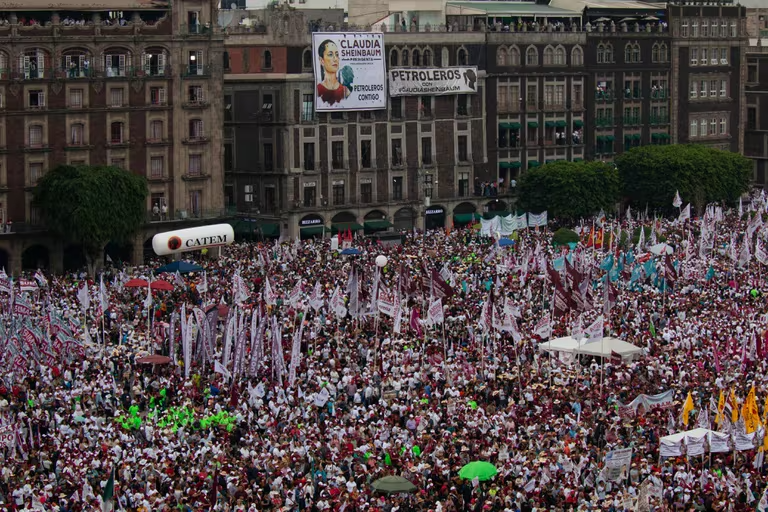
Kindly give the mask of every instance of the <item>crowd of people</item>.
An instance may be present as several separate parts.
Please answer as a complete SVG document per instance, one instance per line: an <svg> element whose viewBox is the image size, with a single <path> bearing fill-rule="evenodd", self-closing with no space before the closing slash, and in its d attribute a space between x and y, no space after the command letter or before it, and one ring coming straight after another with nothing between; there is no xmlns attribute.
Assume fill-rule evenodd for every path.
<svg viewBox="0 0 768 512"><path fill-rule="evenodd" d="M757 196L741 215L734 207L709 219L597 218L579 224L580 244L553 245L553 220L547 228L522 229L509 236L515 243L503 244L473 228L404 234L401 245L385 246L362 236L341 242L361 251L349 256L331 250L331 240L240 242L224 248L220 256L194 254L201 272L152 275L160 261L137 267L107 268L102 275L36 276L40 290L4 292L2 343L14 337L30 354L23 368L5 346L0 387L0 509L72 512L105 509L140 511L437 511L734 511L755 509L767 484L759 441L754 449L699 456L660 457L661 437L698 426L721 430L740 428L722 419L721 392L735 395L737 412L753 386L760 404L768 395L766 363L762 346L767 311L762 263L729 246L753 245L765 235L749 218L765 211L765 201ZM640 355L622 360L579 357L569 360L539 350L539 342L570 335L577 324L587 326L603 314L604 333L643 348ZM558 312L552 298L559 279L568 280L554 262L563 257L584 276L581 306ZM23 325L39 326L42 347L64 330L80 343L78 351L57 350L53 358L36 357ZM626 405L641 394L657 395L672 390L675 399L665 406L626 414ZM386 494L374 490L375 481L393 474L414 483L415 492ZM491 479L460 479L460 468L472 461L489 461L498 471ZM631 463L618 474L606 470L606 454L631 447ZM125 285L133 278L166 280L174 290L153 292ZM678 278L664 274L665 259L648 251L651 244L667 242ZM210 348L194 308L215 319ZM702 222L716 225L712 247L700 243ZM21 320L11 302L26 296L32 310ZM150 354L169 356L169 364L143 364ZM650 260L658 271L640 275L634 269ZM551 333L542 335L541 322L551 317ZM683 404L690 392L693 402L683 421ZM431 308L440 296L442 314Z"/></svg>

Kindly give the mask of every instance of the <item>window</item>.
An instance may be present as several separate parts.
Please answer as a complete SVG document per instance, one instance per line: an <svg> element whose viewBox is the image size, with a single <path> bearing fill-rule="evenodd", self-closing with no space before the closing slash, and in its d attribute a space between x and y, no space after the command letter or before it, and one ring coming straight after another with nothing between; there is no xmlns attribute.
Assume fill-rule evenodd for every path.
<svg viewBox="0 0 768 512"><path fill-rule="evenodd" d="M604 48L605 54L605 63L612 63L614 62L613 49L612 45L610 44L606 44Z"/></svg>
<svg viewBox="0 0 768 512"><path fill-rule="evenodd" d="M695 38L700 36L699 35L699 25L697 20L693 20L691 24L691 36Z"/></svg>
<svg viewBox="0 0 768 512"><path fill-rule="evenodd" d="M26 52L20 56L20 67L24 70L24 79L33 79L44 78L45 62L45 56L44 51L37 49Z"/></svg>
<svg viewBox="0 0 768 512"><path fill-rule="evenodd" d="M155 141L160 141L164 138L163 129L163 121L158 120L154 120L150 122L150 140Z"/></svg>
<svg viewBox="0 0 768 512"><path fill-rule="evenodd" d="M710 97L717 97L718 93L718 80L711 80L710 83Z"/></svg>
<svg viewBox="0 0 768 512"><path fill-rule="evenodd" d="M164 160L163 156L152 156L150 159L150 178L159 179L163 178L164 172Z"/></svg>
<svg viewBox="0 0 768 512"><path fill-rule="evenodd" d="M392 190L392 200L403 200L403 177L393 177Z"/></svg>
<svg viewBox="0 0 768 512"><path fill-rule="evenodd" d="M409 52L407 49L403 49L401 53L401 65L404 66L408 66L409 64Z"/></svg>
<svg viewBox="0 0 768 512"><path fill-rule="evenodd" d="M728 27L727 21L723 20L721 21L720 30L720 37L724 38L727 37Z"/></svg>
<svg viewBox="0 0 768 512"><path fill-rule="evenodd" d="M719 133L721 135L726 135L727 133L727 118L720 118Z"/></svg>
<svg viewBox="0 0 768 512"><path fill-rule="evenodd" d="M466 135L459 135L458 138L458 142L457 146L458 152L458 158L459 162L469 162L468 149L468 140Z"/></svg>
<svg viewBox="0 0 768 512"><path fill-rule="evenodd" d="M113 167L124 169L126 168L125 159L125 158L118 157L114 157L110 159L110 165Z"/></svg>
<svg viewBox="0 0 768 512"><path fill-rule="evenodd" d="M123 88L111 88L110 91L110 107L123 107L123 100L124 96L123 92Z"/></svg>
<svg viewBox="0 0 768 512"><path fill-rule="evenodd" d="M188 53L188 58L187 75L204 75L203 52L199 50L193 50Z"/></svg>
<svg viewBox="0 0 768 512"><path fill-rule="evenodd" d="M707 120L705 119L701 119L700 122L699 134L703 137L707 135Z"/></svg>
<svg viewBox="0 0 768 512"><path fill-rule="evenodd" d="M202 190L195 190L190 192L189 199L189 210L194 217L199 217L202 210Z"/></svg>
<svg viewBox="0 0 768 512"><path fill-rule="evenodd" d="M716 118L711 118L710 122L709 133L710 136L715 135L717 135L717 126L718 126Z"/></svg>
<svg viewBox="0 0 768 512"><path fill-rule="evenodd" d="M396 138L391 140L391 151L392 165L396 167L403 165L402 144L402 139Z"/></svg>
<svg viewBox="0 0 768 512"><path fill-rule="evenodd" d="M188 176L200 176L202 173L202 155L198 154L193 154L189 156Z"/></svg>
<svg viewBox="0 0 768 512"><path fill-rule="evenodd" d="M573 47L571 58L571 64L574 66L583 66L583 50L579 46Z"/></svg>
<svg viewBox="0 0 768 512"><path fill-rule="evenodd" d="M748 107L747 112L747 129L752 130L757 129L757 107Z"/></svg>
<svg viewBox="0 0 768 512"><path fill-rule="evenodd" d="M262 70L263 69L272 69L272 58L271 51L267 50L265 50L263 54Z"/></svg>
<svg viewBox="0 0 768 512"><path fill-rule="evenodd" d="M694 66L698 65L698 48L690 48L690 63L693 67Z"/></svg>
<svg viewBox="0 0 768 512"><path fill-rule="evenodd" d="M532 46L529 46L526 52L526 66L538 66L538 52L536 48Z"/></svg>
<svg viewBox="0 0 768 512"><path fill-rule="evenodd" d="M497 50L497 65L501 66L505 66L509 65L508 62L508 54L507 50L503 47L499 47Z"/></svg>
<svg viewBox="0 0 768 512"><path fill-rule="evenodd" d="M433 98L430 96L421 96L419 102L419 109L420 117L425 118L432 118L432 102Z"/></svg>
<svg viewBox="0 0 768 512"><path fill-rule="evenodd" d="M700 96L702 99L707 97L708 83L706 80L701 80L699 84L699 85Z"/></svg>
<svg viewBox="0 0 768 512"><path fill-rule="evenodd" d="M313 66L312 65L312 54L311 50L307 49L305 49L302 56L302 66L304 70L311 70Z"/></svg>
<svg viewBox="0 0 768 512"><path fill-rule="evenodd" d="M223 157L224 163L224 171L234 171L234 148L232 142L224 143L224 159Z"/></svg>
<svg viewBox="0 0 768 512"><path fill-rule="evenodd" d="M303 192L303 207L312 207L316 205L316 186L315 182L304 183Z"/></svg>
<svg viewBox="0 0 768 512"><path fill-rule="evenodd" d="M230 57L229 52L225 50L222 54L222 61L223 69L228 71L229 69L230 71Z"/></svg>
<svg viewBox="0 0 768 512"><path fill-rule="evenodd" d="M142 56L143 60L144 68L145 73L150 76L161 76L165 74L166 56L164 52L158 49L147 53ZM225 69L228 68L228 58L224 65Z"/></svg>
<svg viewBox="0 0 768 512"><path fill-rule="evenodd" d="M333 204L338 206L345 204L345 185L343 180L336 180L332 182Z"/></svg>
<svg viewBox="0 0 768 512"><path fill-rule="evenodd" d="M128 59L128 55L124 54L105 54L104 59L105 63L104 64L107 76L108 77L122 77L126 76L126 67Z"/></svg>
<svg viewBox="0 0 768 512"><path fill-rule="evenodd" d="M701 61L701 65L708 65L708 50L705 46L704 48L701 48L700 53Z"/></svg>
<svg viewBox="0 0 768 512"><path fill-rule="evenodd" d="M80 146L84 144L84 125L81 123L72 123L70 131L70 144L73 146Z"/></svg>
<svg viewBox="0 0 768 512"><path fill-rule="evenodd" d="M344 141L334 141L331 143L332 165L332 169L344 169Z"/></svg>
<svg viewBox="0 0 768 512"><path fill-rule="evenodd" d="M460 172L458 178L458 191L460 197L464 197L468 196L470 192L469 187L469 172Z"/></svg>
<svg viewBox="0 0 768 512"><path fill-rule="evenodd" d="M730 37L732 38L736 38L738 34L737 27L737 22L735 21L731 21L730 24Z"/></svg>
<svg viewBox="0 0 768 512"><path fill-rule="evenodd" d="M69 103L68 108L82 108L83 104L83 89L71 89L69 92Z"/></svg>
<svg viewBox="0 0 768 512"><path fill-rule="evenodd" d="M554 65L565 65L565 50L562 46L558 46L555 50L554 57Z"/></svg>
<svg viewBox="0 0 768 512"><path fill-rule="evenodd" d="M468 95L464 94L460 94L462 95L457 95L457 116L468 116Z"/></svg>
<svg viewBox="0 0 768 512"><path fill-rule="evenodd" d="M313 94L304 94L302 101L302 107L301 120L304 122L309 122L314 121L314 101Z"/></svg>
<svg viewBox="0 0 768 512"><path fill-rule="evenodd" d="M42 90L30 90L28 94L28 107L32 109L41 109L45 107L45 92Z"/></svg>
<svg viewBox="0 0 768 512"><path fill-rule="evenodd" d="M150 97L151 105L166 105L166 91L164 87L150 87ZM122 92L122 89L119 90Z"/></svg>
<svg viewBox="0 0 768 512"><path fill-rule="evenodd" d="M262 118L267 121L273 121L273 94L264 94L263 99L261 113Z"/></svg>
<svg viewBox="0 0 768 512"><path fill-rule="evenodd" d="M372 140L362 140L360 143L361 167L364 168L372 168Z"/></svg>
<svg viewBox="0 0 768 512"><path fill-rule="evenodd" d="M557 84L555 87L554 104L562 109L565 104L565 85Z"/></svg>
<svg viewBox="0 0 768 512"><path fill-rule="evenodd" d="M633 63L637 63L641 62L641 50L639 44L634 44L632 47L632 61Z"/></svg>
<svg viewBox="0 0 768 512"><path fill-rule="evenodd" d="M28 128L28 136L29 140L28 142L30 147L41 147L43 144L43 127L40 125L33 125Z"/></svg>
<svg viewBox="0 0 768 512"><path fill-rule="evenodd" d="M463 66L467 65L468 60L467 56L467 52L464 48L459 49L457 56L458 58L458 64L459 66Z"/></svg>
<svg viewBox="0 0 768 512"><path fill-rule="evenodd" d="M630 44L626 44L625 47L625 63L629 63L632 62L632 45Z"/></svg>
<svg viewBox="0 0 768 512"><path fill-rule="evenodd" d="M424 66L427 67L431 66L432 60L431 50L425 49L423 53L422 61Z"/></svg>
<svg viewBox="0 0 768 512"><path fill-rule="evenodd" d="M198 85L188 86L188 101L193 104L198 104L204 102L203 87Z"/></svg>
<svg viewBox="0 0 768 512"><path fill-rule="evenodd" d="M202 139L204 136L203 121L199 119L194 119L189 121L189 139L195 140L198 139Z"/></svg>
<svg viewBox="0 0 768 512"><path fill-rule="evenodd" d="M412 61L412 66L420 66L421 60L421 55L418 49L414 49L412 54L411 63Z"/></svg>
<svg viewBox="0 0 768 512"><path fill-rule="evenodd" d="M395 48L390 51L390 67L394 67L398 66L398 52Z"/></svg>
<svg viewBox="0 0 768 512"><path fill-rule="evenodd" d="M373 203L372 185L371 180L361 182L360 189L360 198L362 203Z"/></svg>
<svg viewBox="0 0 768 512"><path fill-rule="evenodd" d="M518 48L514 46L509 49L509 64L512 66L519 66L520 64L520 52Z"/></svg>
<svg viewBox="0 0 768 512"><path fill-rule="evenodd" d="M688 20L683 20L681 24L681 37L688 37L689 29L689 25Z"/></svg>
<svg viewBox="0 0 768 512"><path fill-rule="evenodd" d="M432 165L432 137L422 137L421 141L422 157L422 165Z"/></svg>
<svg viewBox="0 0 768 512"><path fill-rule="evenodd" d="M546 106L551 106L554 102L554 85L550 85L546 84L544 87L544 102Z"/></svg>
<svg viewBox="0 0 768 512"><path fill-rule="evenodd" d="M528 105L535 109L538 101L537 86L536 84L527 84L527 91L526 100Z"/></svg>
<svg viewBox="0 0 768 512"><path fill-rule="evenodd" d="M596 55L597 63L601 64L606 62L605 57L605 47L601 44L600 43L597 47Z"/></svg>
<svg viewBox="0 0 768 512"><path fill-rule="evenodd" d="M431 198L433 197L434 179L434 174L424 174L424 196Z"/></svg>
<svg viewBox="0 0 768 512"><path fill-rule="evenodd" d="M691 138L699 136L698 135L698 121L696 120L692 120L690 124L690 136Z"/></svg>
<svg viewBox="0 0 768 512"><path fill-rule="evenodd" d="M232 111L233 113L232 96L230 95L224 95L224 122L230 122L233 120L233 116Z"/></svg>
<svg viewBox="0 0 768 512"><path fill-rule="evenodd" d="M580 107L583 103L583 88L582 84L578 83L574 83L572 89L572 101L574 108Z"/></svg>
<svg viewBox="0 0 768 512"><path fill-rule="evenodd" d="M31 184L35 184L42 178L43 174L43 163L29 163L29 172L30 180Z"/></svg>
<svg viewBox="0 0 768 512"><path fill-rule="evenodd" d="M550 47L549 46L545 48L543 58L543 64L546 65L553 65L554 61L554 50Z"/></svg>
<svg viewBox="0 0 768 512"><path fill-rule="evenodd" d="M312 142L305 142L303 146L304 151L303 152L303 166L304 170L310 171L315 169L315 144Z"/></svg>
<svg viewBox="0 0 768 512"><path fill-rule="evenodd" d="M123 122L112 122L110 126L110 140L112 144L119 144L123 143Z"/></svg>
<svg viewBox="0 0 768 512"><path fill-rule="evenodd" d="M725 48L721 48L720 53L720 64L723 65L728 65L728 50L729 50L726 46Z"/></svg>
<svg viewBox="0 0 768 512"><path fill-rule="evenodd" d="M398 97L392 97L390 100L390 117L393 119L402 119L402 98Z"/></svg>

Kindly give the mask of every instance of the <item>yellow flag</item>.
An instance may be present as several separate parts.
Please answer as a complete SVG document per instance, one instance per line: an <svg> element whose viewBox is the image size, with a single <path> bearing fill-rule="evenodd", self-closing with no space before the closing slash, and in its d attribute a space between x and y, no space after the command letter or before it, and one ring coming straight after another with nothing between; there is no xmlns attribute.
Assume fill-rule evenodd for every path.
<svg viewBox="0 0 768 512"><path fill-rule="evenodd" d="M715 421L718 426L722 420L722 416L725 404L725 395L722 389L719 395L719 399L717 409L717 413ZM768 404L768 397L767 402Z"/></svg>
<svg viewBox="0 0 768 512"><path fill-rule="evenodd" d="M763 415L762 419L762 423L763 427L768 426L768 395L767 395L764 402ZM765 436L767 440L768 440L768 436Z"/></svg>
<svg viewBox="0 0 768 512"><path fill-rule="evenodd" d="M734 388L732 388L730 395L730 401L732 405L732 423L735 424L738 420L739 416L738 405Z"/></svg>
<svg viewBox="0 0 768 512"><path fill-rule="evenodd" d="M753 384L745 401L746 414L744 416L746 430L748 434L755 432L760 427L760 418L758 408L756 401L756 395L754 386Z"/></svg>
<svg viewBox="0 0 768 512"><path fill-rule="evenodd" d="M691 392L689 391L686 399L683 405L682 418L682 422L687 428L689 421L689 416L690 412L694 409L694 405L692 397Z"/></svg>

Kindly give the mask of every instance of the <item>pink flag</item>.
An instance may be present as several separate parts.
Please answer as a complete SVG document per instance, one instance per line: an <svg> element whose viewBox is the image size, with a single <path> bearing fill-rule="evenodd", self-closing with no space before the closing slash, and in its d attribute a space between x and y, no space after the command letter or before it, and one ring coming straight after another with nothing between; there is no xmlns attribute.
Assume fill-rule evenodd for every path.
<svg viewBox="0 0 768 512"><path fill-rule="evenodd" d="M714 358L715 368L718 375L721 373L721 369L719 351L718 347L716 342L713 342L714 346Z"/></svg>
<svg viewBox="0 0 768 512"><path fill-rule="evenodd" d="M411 329L415 330L416 335L420 337L422 335L422 331L421 326L419 320L420 320L420 316L418 308L414 307L411 311L410 324Z"/></svg>

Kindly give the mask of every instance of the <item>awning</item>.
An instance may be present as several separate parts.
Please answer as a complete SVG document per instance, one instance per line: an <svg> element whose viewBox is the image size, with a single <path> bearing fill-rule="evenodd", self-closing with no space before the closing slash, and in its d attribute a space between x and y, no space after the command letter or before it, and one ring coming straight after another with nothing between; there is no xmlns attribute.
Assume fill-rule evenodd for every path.
<svg viewBox="0 0 768 512"><path fill-rule="evenodd" d="M506 211L488 211L483 214L484 218L488 220L494 218L498 216L506 217L510 215L510 212Z"/></svg>
<svg viewBox="0 0 768 512"><path fill-rule="evenodd" d="M522 163L518 162L500 162L498 167L505 169L509 169L520 168Z"/></svg>
<svg viewBox="0 0 768 512"><path fill-rule="evenodd" d="M670 134L666 133L662 133L661 136L662 139L670 139Z"/></svg>
<svg viewBox="0 0 768 512"><path fill-rule="evenodd" d="M381 219L379 220L373 220L365 221L364 224L365 229L372 230L376 230L390 228L393 224L389 221L385 219Z"/></svg>
<svg viewBox="0 0 768 512"><path fill-rule="evenodd" d="M275 223L263 223L259 226L263 236L272 237L276 237L280 235L280 228L279 224Z"/></svg>
<svg viewBox="0 0 768 512"><path fill-rule="evenodd" d="M546 159L545 162L545 164L553 163L557 161L558 160L552 159Z"/></svg>
<svg viewBox="0 0 768 512"><path fill-rule="evenodd" d="M583 161L583 158L579 157L575 157L577 158L573 158L573 162L578 162Z"/></svg>
<svg viewBox="0 0 768 512"><path fill-rule="evenodd" d="M539 125L538 121L528 121L528 123L527 123L529 128L538 128L539 126Z"/></svg>
<svg viewBox="0 0 768 512"><path fill-rule="evenodd" d="M653 133L652 135L651 133L651 138L654 139L660 139L662 134L660 133Z"/></svg>
<svg viewBox="0 0 768 512"><path fill-rule="evenodd" d="M611 142L615 140L615 137L612 135L607 135L604 140L607 141Z"/></svg>
<svg viewBox="0 0 768 512"><path fill-rule="evenodd" d="M562 120L559 120L555 122L555 126L558 127L565 127L567 126L566 121Z"/></svg>
<svg viewBox="0 0 768 512"><path fill-rule="evenodd" d="M545 127L552 128L550 127L555 127L555 121L545 121Z"/></svg>
<svg viewBox="0 0 768 512"><path fill-rule="evenodd" d="M573 121L573 126L579 128L583 127L583 120L579 119L577 119Z"/></svg>
<svg viewBox="0 0 768 512"><path fill-rule="evenodd" d="M480 215L473 213L457 213L459 214L454 214L453 219L454 217L454 222L461 223L466 224L464 223L469 223L480 219Z"/></svg>
<svg viewBox="0 0 768 512"><path fill-rule="evenodd" d="M633 139L636 140L641 140L642 137L641 134L637 133L633 135Z"/></svg>
<svg viewBox="0 0 768 512"><path fill-rule="evenodd" d="M323 226L310 226L308 227L304 227L300 229L300 234L303 236L312 236L321 235L328 229Z"/></svg>
<svg viewBox="0 0 768 512"><path fill-rule="evenodd" d="M499 128L502 129L519 129L521 126L519 122L503 122L499 124Z"/></svg>
<svg viewBox="0 0 768 512"><path fill-rule="evenodd" d="M353 231L357 231L363 229L362 225L352 222L346 222L342 223L336 223L332 224L331 228L333 233L344 232L349 230Z"/></svg>
<svg viewBox="0 0 768 512"><path fill-rule="evenodd" d="M541 165L540 164L539 161L535 160L529 160L528 162L528 166L529 168L533 167L537 167Z"/></svg>
<svg viewBox="0 0 768 512"><path fill-rule="evenodd" d="M599 135L596 137L596 141L598 142L602 142L606 140L606 137L601 135Z"/></svg>

